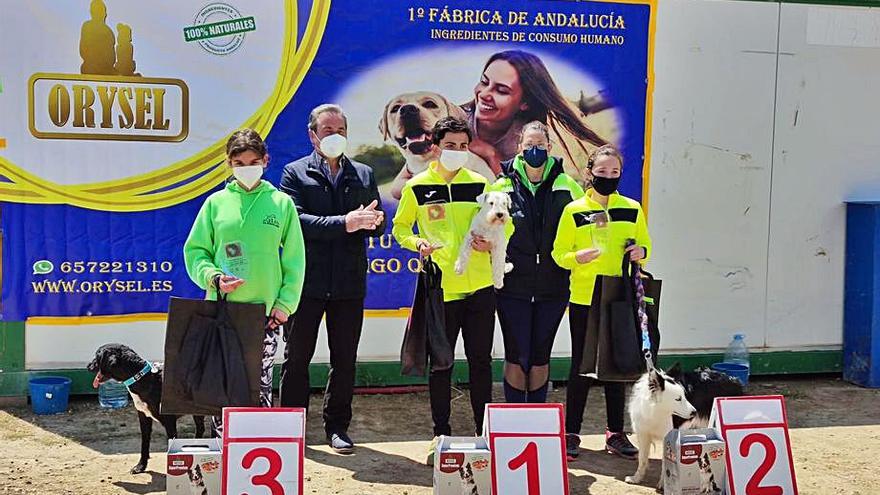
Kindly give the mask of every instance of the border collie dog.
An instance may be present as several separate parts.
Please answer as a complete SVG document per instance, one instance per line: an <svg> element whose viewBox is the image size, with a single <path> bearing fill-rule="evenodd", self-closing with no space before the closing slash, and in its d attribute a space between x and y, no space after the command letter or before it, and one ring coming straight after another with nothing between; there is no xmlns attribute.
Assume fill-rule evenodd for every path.
<svg viewBox="0 0 880 495"><path fill-rule="evenodd" d="M697 412L685 396L685 390L682 384L658 369L652 369L641 377L633 386L629 407L630 421L636 437L639 454L637 471L631 476L627 476L625 482L635 484L641 483L645 476L652 446L663 441L664 437L673 427L672 415L690 420Z"/></svg>
<svg viewBox="0 0 880 495"><path fill-rule="evenodd" d="M134 475L145 471L149 457L152 420L157 421L163 426L169 439L177 437L177 415L160 414L160 408L163 372L161 368L145 360L130 348L122 344L105 344L96 351L94 359L86 366L89 371L96 373L92 387L97 388L105 381L113 379L126 385L138 414L141 437L141 450L139 462L129 471ZM204 437L204 416L193 416L197 438Z"/></svg>

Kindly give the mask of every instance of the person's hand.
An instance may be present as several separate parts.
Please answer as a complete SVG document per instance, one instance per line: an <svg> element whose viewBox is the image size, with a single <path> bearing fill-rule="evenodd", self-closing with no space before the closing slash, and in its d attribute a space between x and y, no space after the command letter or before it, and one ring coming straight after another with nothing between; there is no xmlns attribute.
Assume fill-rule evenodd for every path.
<svg viewBox="0 0 880 495"><path fill-rule="evenodd" d="M628 247L624 250L629 254L629 258L631 262L636 262L645 258L646 256L646 248L634 244Z"/></svg>
<svg viewBox="0 0 880 495"><path fill-rule="evenodd" d="M284 311L278 308L273 308L270 314L266 327L268 329L273 330L283 325L287 322L289 315Z"/></svg>
<svg viewBox="0 0 880 495"><path fill-rule="evenodd" d="M584 249L576 252L576 261L580 264L585 264L590 262L596 259L600 254L600 250L596 249Z"/></svg>
<svg viewBox="0 0 880 495"><path fill-rule="evenodd" d="M481 236L475 235L472 238L471 246L475 251L482 252L490 252L492 248L492 243Z"/></svg>
<svg viewBox="0 0 880 495"><path fill-rule="evenodd" d="M468 146L468 150L475 154L484 160L495 175L497 176L502 173L501 164L501 156L497 149L492 145L476 137Z"/></svg>
<svg viewBox="0 0 880 495"><path fill-rule="evenodd" d="M418 249L419 253L421 257L425 258L431 255L437 248L433 246L430 242L424 239L419 239L416 245Z"/></svg>
<svg viewBox="0 0 880 495"><path fill-rule="evenodd" d="M225 275L221 275L219 281L219 287L220 291L226 294L231 293L246 282L244 280L233 276Z"/></svg>
<svg viewBox="0 0 880 495"><path fill-rule="evenodd" d="M347 214L345 218L346 232L351 233L361 230L374 230L381 222L381 218L384 218L384 213L375 209L378 205L378 201L374 200L366 207L361 206Z"/></svg>

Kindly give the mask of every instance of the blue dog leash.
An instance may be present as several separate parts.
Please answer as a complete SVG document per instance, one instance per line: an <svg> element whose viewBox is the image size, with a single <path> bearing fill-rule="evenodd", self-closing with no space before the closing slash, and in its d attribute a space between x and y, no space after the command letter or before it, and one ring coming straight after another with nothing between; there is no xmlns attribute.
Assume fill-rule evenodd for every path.
<svg viewBox="0 0 880 495"><path fill-rule="evenodd" d="M124 381L123 383L127 388L129 387L151 372L156 372L157 368L151 363L147 361L143 368L137 373L132 377Z"/></svg>

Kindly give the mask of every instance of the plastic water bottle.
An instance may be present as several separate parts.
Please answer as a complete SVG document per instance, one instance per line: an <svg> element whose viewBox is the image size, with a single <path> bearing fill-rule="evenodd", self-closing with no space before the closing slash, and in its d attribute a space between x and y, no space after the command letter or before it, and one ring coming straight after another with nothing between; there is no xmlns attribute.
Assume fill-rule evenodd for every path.
<svg viewBox="0 0 880 495"><path fill-rule="evenodd" d="M99 403L102 408L111 409L119 409L127 406L129 402L129 395L127 387L121 383L111 379L101 384L98 391Z"/></svg>
<svg viewBox="0 0 880 495"><path fill-rule="evenodd" d="M727 347L724 356L724 362L744 365L750 368L749 349L744 341L745 335L743 334L736 334L733 339Z"/></svg>

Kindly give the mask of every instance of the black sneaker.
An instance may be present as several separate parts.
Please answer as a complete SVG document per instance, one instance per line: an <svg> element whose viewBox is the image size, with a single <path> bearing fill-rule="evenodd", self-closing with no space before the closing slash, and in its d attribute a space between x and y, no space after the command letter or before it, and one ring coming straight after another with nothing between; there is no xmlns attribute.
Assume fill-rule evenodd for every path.
<svg viewBox="0 0 880 495"><path fill-rule="evenodd" d="M336 453L343 454L349 454L353 453L354 446L353 442L346 433L334 433L328 435L328 441L330 446Z"/></svg>
<svg viewBox="0 0 880 495"><path fill-rule="evenodd" d="M609 431L606 431L606 451L611 454L615 454L626 459L636 459L639 451L629 440L626 434L618 432L619 433L613 433Z"/></svg>
<svg viewBox="0 0 880 495"><path fill-rule="evenodd" d="M579 454L579 448L581 440L578 434L567 433L565 437L566 450L567 460L573 460L577 458Z"/></svg>

